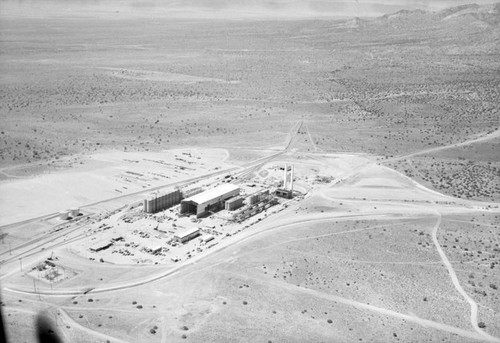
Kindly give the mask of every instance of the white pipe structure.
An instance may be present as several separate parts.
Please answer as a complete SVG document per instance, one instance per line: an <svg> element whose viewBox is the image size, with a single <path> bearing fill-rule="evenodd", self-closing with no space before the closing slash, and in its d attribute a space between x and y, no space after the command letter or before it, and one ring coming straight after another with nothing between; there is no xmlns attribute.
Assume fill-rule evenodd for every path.
<svg viewBox="0 0 500 343"><path fill-rule="evenodd" d="M294 175L294 165L292 165L291 168L291 175L290 186L290 190L293 191L293 187Z"/></svg>

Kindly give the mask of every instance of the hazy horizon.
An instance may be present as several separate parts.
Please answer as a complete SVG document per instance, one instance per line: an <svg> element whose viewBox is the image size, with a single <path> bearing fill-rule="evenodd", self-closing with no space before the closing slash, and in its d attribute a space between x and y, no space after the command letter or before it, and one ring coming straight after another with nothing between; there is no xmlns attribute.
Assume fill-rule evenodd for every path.
<svg viewBox="0 0 500 343"><path fill-rule="evenodd" d="M21 0L0 0L0 12L2 17L86 17L127 18L131 17L205 18L229 19L248 18L297 18L320 17L374 17L396 12L400 10L415 10L438 11L445 8L474 3L480 5L493 4L499 1L480 0L474 1L460 0L456 1L448 0L433 1L427 0L352 0L348 1L324 0L220 0L195 0L177 1L173 0L161 1L157 0L143 1L130 0L124 1L79 0L73 1L51 0L47 1Z"/></svg>

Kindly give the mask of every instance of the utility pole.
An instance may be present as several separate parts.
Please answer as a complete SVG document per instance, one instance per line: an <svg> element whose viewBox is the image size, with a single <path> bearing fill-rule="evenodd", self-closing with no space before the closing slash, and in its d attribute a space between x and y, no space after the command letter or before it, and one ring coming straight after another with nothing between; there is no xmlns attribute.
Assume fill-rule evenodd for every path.
<svg viewBox="0 0 500 343"><path fill-rule="evenodd" d="M19 258L20 264L20 271L22 271L22 257Z"/></svg>

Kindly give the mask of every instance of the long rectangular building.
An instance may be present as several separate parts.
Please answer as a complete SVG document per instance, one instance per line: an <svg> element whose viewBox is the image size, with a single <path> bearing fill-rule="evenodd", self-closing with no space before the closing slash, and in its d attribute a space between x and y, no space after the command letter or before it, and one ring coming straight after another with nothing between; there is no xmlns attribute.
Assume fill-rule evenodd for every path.
<svg viewBox="0 0 500 343"><path fill-rule="evenodd" d="M212 211L217 211L223 208L225 200L235 196L239 195L240 190L238 186L231 184L222 184L222 185L187 198L181 201L181 213L189 213L194 214L198 217L202 217Z"/></svg>
<svg viewBox="0 0 500 343"><path fill-rule="evenodd" d="M200 229L195 227L182 232L176 233L174 236L174 240L180 243L184 243L196 237L200 234Z"/></svg>

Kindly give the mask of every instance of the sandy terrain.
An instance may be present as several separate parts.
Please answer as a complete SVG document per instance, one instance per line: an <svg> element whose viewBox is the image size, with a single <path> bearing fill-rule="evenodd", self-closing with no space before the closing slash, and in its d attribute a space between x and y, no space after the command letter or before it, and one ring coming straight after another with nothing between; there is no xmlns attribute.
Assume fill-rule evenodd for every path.
<svg viewBox="0 0 500 343"><path fill-rule="evenodd" d="M12 181L0 182L0 206L5 213L0 220L1 225L9 224L24 219L37 217L49 213L57 213L71 207L79 207L121 195L126 195L132 193L198 177L222 169L229 169L233 166L223 163L228 154L222 150L184 149L157 153L109 152L86 156L70 170L65 169L55 172L29 177L18 178ZM32 202L27 202L26 198L37 199L36 207Z"/></svg>
<svg viewBox="0 0 500 343"><path fill-rule="evenodd" d="M90 19L91 4L77 17L30 15L14 11L0 18L0 119L0 282L2 286L2 310L10 340L33 342L35 317L42 311L65 342L473 342L500 342L500 242L499 105L499 5L459 7L435 12L403 11L369 19L323 20L215 20L133 16L114 3ZM258 190L281 188L284 163L294 164L294 198L270 198L254 206L248 219L237 211L220 210L200 219L179 214L179 205L155 214L144 213L141 201L152 193L176 186L186 192L227 183L238 185L245 199ZM172 239L177 232L198 227L201 235L182 245ZM82 214L69 220L58 219L58 211L78 206ZM98 253L90 248L109 245Z"/></svg>

